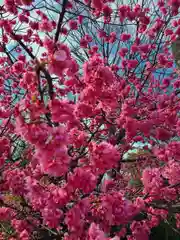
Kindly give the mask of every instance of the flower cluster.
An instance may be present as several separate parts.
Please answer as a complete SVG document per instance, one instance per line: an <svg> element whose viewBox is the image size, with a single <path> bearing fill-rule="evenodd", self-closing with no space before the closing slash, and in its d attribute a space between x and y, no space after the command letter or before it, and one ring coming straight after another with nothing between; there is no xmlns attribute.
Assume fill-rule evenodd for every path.
<svg viewBox="0 0 180 240"><path fill-rule="evenodd" d="M162 226L162 222L171 226L173 231L177 234L180 227L179 198L180 188L180 121L179 117L180 107L179 101L180 85L179 70L180 0L159 1L151 3L153 1L130 1L126 4L111 0L55 1L40 2L29 0L5 0L1 10L0 28L0 156L0 239L12 240L49 239L80 240L145 240L152 239L154 231Z"/></svg>

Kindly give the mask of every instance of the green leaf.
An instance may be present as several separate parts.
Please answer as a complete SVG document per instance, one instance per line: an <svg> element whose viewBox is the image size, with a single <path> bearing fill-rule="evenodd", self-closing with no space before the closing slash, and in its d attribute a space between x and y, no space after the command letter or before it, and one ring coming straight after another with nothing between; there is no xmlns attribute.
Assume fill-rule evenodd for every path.
<svg viewBox="0 0 180 240"><path fill-rule="evenodd" d="M129 182L130 185L136 187L141 187L142 185L142 181L139 179L131 179Z"/></svg>
<svg viewBox="0 0 180 240"><path fill-rule="evenodd" d="M179 36L176 40L176 41L173 42L171 46L172 50L172 53L176 64L179 69L180 69L180 38Z"/></svg>

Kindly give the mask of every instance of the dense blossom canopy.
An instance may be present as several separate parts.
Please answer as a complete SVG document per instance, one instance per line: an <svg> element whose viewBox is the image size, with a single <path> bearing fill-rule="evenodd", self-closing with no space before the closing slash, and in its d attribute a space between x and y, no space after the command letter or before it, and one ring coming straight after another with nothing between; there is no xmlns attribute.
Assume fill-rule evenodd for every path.
<svg viewBox="0 0 180 240"><path fill-rule="evenodd" d="M5 0L0 9L0 131L0 239L17 239L24 240L33 239L96 240L151 240L153 230L163 222L169 226L180 236L180 159L180 128L179 109L180 77L178 67L178 50L178 42L180 38L180 0L141 1L105 0L44 0ZM170 46L174 46L174 55Z"/></svg>

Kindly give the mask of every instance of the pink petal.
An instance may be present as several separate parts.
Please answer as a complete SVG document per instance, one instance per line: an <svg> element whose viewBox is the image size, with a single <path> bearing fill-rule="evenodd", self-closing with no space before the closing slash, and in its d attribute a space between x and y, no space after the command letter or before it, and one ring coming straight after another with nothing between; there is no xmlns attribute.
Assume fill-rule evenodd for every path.
<svg viewBox="0 0 180 240"><path fill-rule="evenodd" d="M61 50L60 50L56 52L55 52L54 56L55 60L60 61L65 61L67 59L67 55L65 51Z"/></svg>

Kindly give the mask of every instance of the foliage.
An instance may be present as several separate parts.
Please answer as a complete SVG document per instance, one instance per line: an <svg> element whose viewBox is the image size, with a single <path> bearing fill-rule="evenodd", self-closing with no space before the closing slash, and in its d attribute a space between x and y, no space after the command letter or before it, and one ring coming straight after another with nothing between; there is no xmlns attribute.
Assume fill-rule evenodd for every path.
<svg viewBox="0 0 180 240"><path fill-rule="evenodd" d="M180 92L178 43L180 35L180 0L156 1L91 0L50 0L41 1L23 0L5 0L0 9L0 40L0 121L0 169L1 173L0 184L0 239L15 239L26 240L30 239L99 240L116 240L179 239L180 217L180 145L179 92Z"/></svg>

